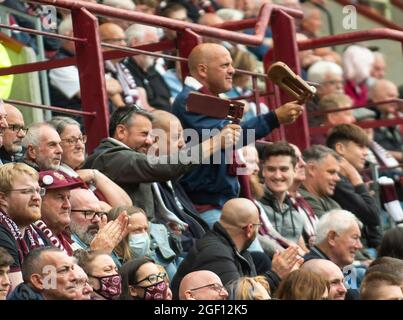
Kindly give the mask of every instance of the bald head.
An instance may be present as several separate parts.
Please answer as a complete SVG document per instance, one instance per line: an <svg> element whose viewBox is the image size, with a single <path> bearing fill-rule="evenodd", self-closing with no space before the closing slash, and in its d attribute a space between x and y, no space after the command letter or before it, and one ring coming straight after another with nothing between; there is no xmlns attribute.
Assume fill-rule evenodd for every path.
<svg viewBox="0 0 403 320"><path fill-rule="evenodd" d="M311 271L325 278L330 284L329 297L330 300L344 300L346 292L347 291L344 285L344 277L342 272L340 268L330 260L322 259L313 259L304 263L301 268L307 270Z"/></svg>
<svg viewBox="0 0 403 320"><path fill-rule="evenodd" d="M98 210L101 205L100 201L99 200L95 195L94 193L87 189L84 189L79 188L71 190L71 194L70 201L72 209L76 209L87 208L91 209ZM95 207L97 208L92 208Z"/></svg>
<svg viewBox="0 0 403 320"><path fill-rule="evenodd" d="M123 39L125 38L125 34L123 29L118 25L113 23L108 22L101 25L100 24L99 31L100 37L102 41L108 40L111 39L116 39L118 38Z"/></svg>
<svg viewBox="0 0 403 320"><path fill-rule="evenodd" d="M198 24L209 26L212 26L220 24L224 22L225 21L221 18L215 13L206 13L200 17L198 21Z"/></svg>
<svg viewBox="0 0 403 320"><path fill-rule="evenodd" d="M159 155L163 155L175 153L185 145L183 137L183 128L179 120L176 116L171 113L161 110L157 110L152 113L153 117L153 130L154 134L158 137L158 145Z"/></svg>
<svg viewBox="0 0 403 320"><path fill-rule="evenodd" d="M332 261L324 259L313 259L306 262L302 265L302 268L305 269L309 270L313 272L327 277L328 273L336 272L337 273L341 272L340 268L335 264Z"/></svg>
<svg viewBox="0 0 403 320"><path fill-rule="evenodd" d="M182 280L180 284L179 293L179 300L186 300L191 299L190 297L189 290L206 286L212 284L218 284L222 286L221 279L213 272L205 270L198 271L192 272L186 275ZM203 298L207 299L212 297L205 296L201 296L197 299L197 294L202 294L201 292L196 293L195 290L196 296L192 296L193 300L194 299L200 300ZM207 290L204 294L208 294Z"/></svg>
<svg viewBox="0 0 403 320"><path fill-rule="evenodd" d="M257 208L255 204L251 200L244 198L235 198L237 199L232 199L226 202L222 210L222 214L220 220L221 223L232 226L243 227L248 224L253 223L259 223L259 213Z"/></svg>
<svg viewBox="0 0 403 320"><path fill-rule="evenodd" d="M382 79L376 81L373 85L370 90L370 97L373 102L379 102L385 100L394 99L398 98L398 90L396 85L392 82L388 80ZM377 106L378 110L383 114L393 113L396 109L397 106L394 102L389 104L383 104Z"/></svg>
<svg viewBox="0 0 403 320"><path fill-rule="evenodd" d="M398 95L398 91L396 85L392 82L388 80L384 79L380 79L382 80L377 80L371 88L370 95L371 93L371 99L375 102L377 102L383 100L388 99L388 96L393 96L395 99Z"/></svg>
<svg viewBox="0 0 403 320"><path fill-rule="evenodd" d="M181 125L179 119L173 114L169 112L161 110L157 110L152 113L153 117L153 128L160 129L165 130L163 131L169 132L169 128L172 123L176 124Z"/></svg>

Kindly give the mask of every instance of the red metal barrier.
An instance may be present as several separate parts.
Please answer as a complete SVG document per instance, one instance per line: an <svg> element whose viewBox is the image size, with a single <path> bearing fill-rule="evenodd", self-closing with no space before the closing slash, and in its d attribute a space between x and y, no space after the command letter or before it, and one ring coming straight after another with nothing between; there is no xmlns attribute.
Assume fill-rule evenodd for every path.
<svg viewBox="0 0 403 320"><path fill-rule="evenodd" d="M74 35L67 40L75 41L77 49L76 57L52 61L47 61L9 67L0 69L0 75L15 73L31 72L72 65L77 65L79 70L84 113L92 114L96 111L97 117L85 117L85 123L88 130L88 149L90 153L102 137L107 136L107 125L108 115L106 107L106 98L103 69L103 60L113 59L130 56L147 52L153 52L178 48L180 57L186 58L193 47L200 42L200 36L206 36L248 45L260 45L264 39L266 28L269 22L272 28L274 47L273 51L274 61L282 61L289 65L294 72L299 73L300 69L297 56L298 50L348 43L358 41L384 38L403 42L403 32L385 29L375 29L362 32L356 32L311 40L296 42L294 18L302 18L302 12L284 7L268 4L263 5L257 18L225 23L217 26L211 27L130 11L113 8L106 6L82 1L60 0L29 0L35 3L54 6L72 10ZM172 29L178 32L177 42L166 40L129 49L118 49L105 52L101 52L101 45L97 31L98 25L97 21L93 14L112 17L144 24ZM309 145L309 133L305 113L295 124L288 126L286 131L283 127L273 135L274 140L285 139L296 144L303 149ZM268 82L266 92L275 92L275 96L269 96L272 105L276 107L290 100L285 94ZM253 74L254 96L257 102L260 96L256 83L255 77L262 75ZM247 28L254 28L254 35L235 32ZM187 66L184 59L177 59L181 61L183 75L187 75ZM48 36L59 37L53 34ZM267 62L264 69L267 70Z"/></svg>

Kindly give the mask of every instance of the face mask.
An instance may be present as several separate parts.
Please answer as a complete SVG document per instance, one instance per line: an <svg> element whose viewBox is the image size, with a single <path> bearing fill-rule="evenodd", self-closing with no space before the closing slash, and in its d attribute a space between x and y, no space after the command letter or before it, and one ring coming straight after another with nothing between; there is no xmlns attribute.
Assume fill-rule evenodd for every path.
<svg viewBox="0 0 403 320"><path fill-rule="evenodd" d="M148 234L147 233L143 233L141 234L133 234L129 235L128 242L130 248L135 257L144 257L147 253L148 255L150 244L150 239Z"/></svg>
<svg viewBox="0 0 403 320"><path fill-rule="evenodd" d="M146 287L142 287L145 291L144 295L143 300L165 300L167 296L167 293L168 287L165 281L161 281L161 282L156 283Z"/></svg>
<svg viewBox="0 0 403 320"><path fill-rule="evenodd" d="M121 293L121 276L118 274L114 275L107 276L101 277L99 277L91 276L99 280L101 287L100 289L94 290L95 292L99 294L103 297L108 300L112 300L117 298Z"/></svg>

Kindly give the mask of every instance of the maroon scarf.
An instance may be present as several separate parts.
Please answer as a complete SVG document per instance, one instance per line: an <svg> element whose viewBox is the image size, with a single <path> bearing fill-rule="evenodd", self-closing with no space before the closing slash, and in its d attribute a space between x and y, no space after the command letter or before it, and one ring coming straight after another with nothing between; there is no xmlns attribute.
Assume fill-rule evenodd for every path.
<svg viewBox="0 0 403 320"><path fill-rule="evenodd" d="M69 256L73 256L73 249L72 249L68 240L68 235L63 233L63 232L58 235L53 235L55 234L51 231L43 220L39 220L34 223L37 228L42 231L43 234L48 238L52 245L53 246L58 248L66 252Z"/></svg>
<svg viewBox="0 0 403 320"><path fill-rule="evenodd" d="M15 240L18 248L18 253L20 262L20 266L21 265L25 256L34 248L44 246L45 244L38 234L33 225L29 225L25 230L25 234L26 234L29 240L29 245L25 240L18 227L14 221L7 215L4 212L0 211L0 224L6 228L11 233Z"/></svg>

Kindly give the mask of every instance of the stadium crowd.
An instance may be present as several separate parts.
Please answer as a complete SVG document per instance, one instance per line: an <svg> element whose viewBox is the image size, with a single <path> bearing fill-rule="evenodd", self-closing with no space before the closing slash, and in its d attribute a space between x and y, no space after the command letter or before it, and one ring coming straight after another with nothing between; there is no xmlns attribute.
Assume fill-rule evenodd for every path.
<svg viewBox="0 0 403 320"><path fill-rule="evenodd" d="M250 71L262 70L262 59L273 44L271 31L268 27L262 46L251 47L204 37L202 43L194 47L188 58L189 75L182 80L179 63L141 54L105 62L105 80L110 114L109 133L89 155L86 151L87 138L81 117L68 117L56 112L46 121L27 124L19 107L0 101L0 300L172 300L270 300L403 300L403 220L401 184L403 156L402 132L399 126L363 129L354 122L399 117L399 103L380 103L399 98L398 85L385 78L387 57L361 44L351 45L341 54L329 48L301 51L299 55L302 78L317 85L317 95L304 107L294 100L277 108L244 100L245 108L240 124L191 112L186 109L189 95L194 92L229 98L251 95L251 77L236 73L235 68ZM86 0L94 3L212 26L228 21L256 17L264 0ZM99 35L102 42L122 46L135 46L177 37L176 32L99 16ZM51 105L81 110L80 76L76 65L49 70L48 75ZM304 150L286 141L269 142L261 140L282 125L292 124L305 112L324 112L353 106L368 106L308 117L310 127L329 127L327 134L311 136L311 146ZM318 38L323 21L316 3L326 7L326 1L279 0L277 4L302 10L305 16L296 22L297 39ZM47 59L74 57L74 42L44 37ZM24 1L0 0L2 5L30 15L40 15L39 6ZM58 10L58 34L73 36L73 23L68 11ZM34 36L14 31L12 37L37 51ZM13 78L0 77L0 98L8 99ZM369 169L376 165L384 167L382 184L372 177ZM33 28L28 19L10 15L10 24ZM10 63L0 42L0 63L2 67ZM237 180L240 173L246 178L248 190ZM381 187L382 198L373 186Z"/></svg>

